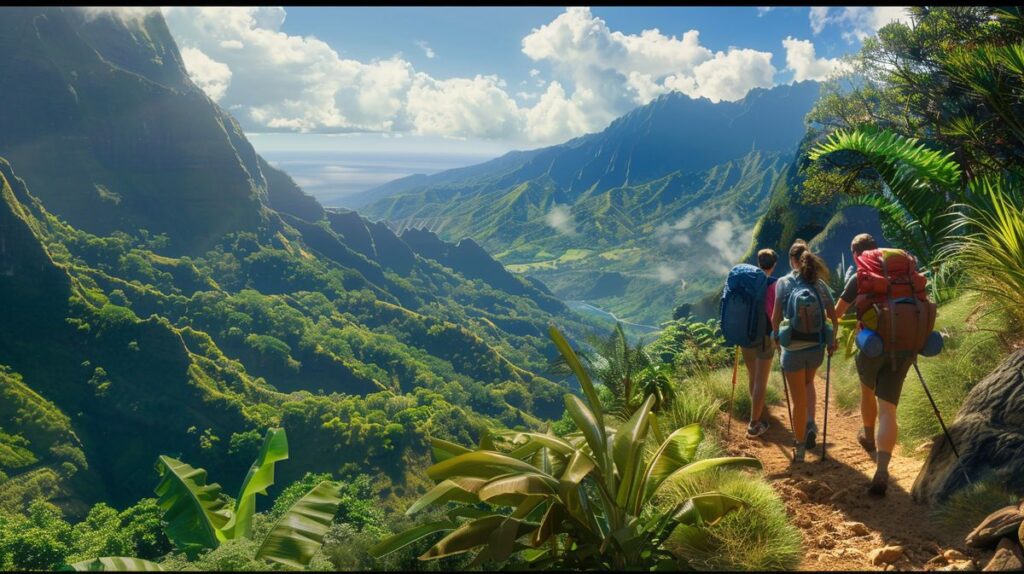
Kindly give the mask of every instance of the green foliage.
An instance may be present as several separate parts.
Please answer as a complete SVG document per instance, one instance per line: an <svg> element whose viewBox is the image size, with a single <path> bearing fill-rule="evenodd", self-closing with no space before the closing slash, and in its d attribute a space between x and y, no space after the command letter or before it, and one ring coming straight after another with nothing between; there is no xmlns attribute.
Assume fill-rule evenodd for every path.
<svg viewBox="0 0 1024 574"><path fill-rule="evenodd" d="M0 567L6 570L57 570L71 563L82 561L97 554L128 555L136 554L151 559L166 553L171 548L162 531L158 510L152 499L144 500L120 513L103 503L94 506L83 521L73 525L66 522L57 507L41 499L37 499L30 504L26 514L0 512Z"/></svg>
<svg viewBox="0 0 1024 574"><path fill-rule="evenodd" d="M581 369L585 369L589 376L603 384L610 391L611 399L607 406L609 411L624 419L628 418L648 394L655 397L654 409L658 411L673 400L669 378L671 365L657 362L657 356L650 353L642 341L630 346L621 323L616 323L614 330L607 338L592 337L588 340L593 351L582 351L576 354L579 364L570 363L560 345L561 356L552 363L551 370L559 375L570 375ZM587 387L582 381L580 386Z"/></svg>
<svg viewBox="0 0 1024 574"><path fill-rule="evenodd" d="M532 567L575 568L621 568L675 564L674 559L661 548L666 537L678 527L697 530L743 505L739 500L716 493L704 493L679 502L667 511L649 512L649 503L663 483L713 468L735 466L761 466L754 458L729 458L692 460L703 435L697 424L681 428L664 438L648 460L644 455L649 430L661 437L652 409L655 399L652 394L617 430L605 427L602 404L581 362L557 329L551 327L551 337L582 385L588 404L569 394L564 399L578 432L563 439L551 434L509 432L501 434L508 450L500 450L491 436L487 434L475 451L443 441L434 441L435 464L426 472L438 484L406 511L409 515L427 506L456 501L472 505L486 503L492 510L462 505L449 511L447 519L426 524L386 539L370 550L372 556L383 556L436 532L450 532L421 556L421 560L441 558L479 549L473 563L504 562L518 551ZM512 514L501 514L493 505L514 507Z"/></svg>
<svg viewBox="0 0 1024 574"><path fill-rule="evenodd" d="M744 507L725 517L712 529L708 529L697 535L680 529L665 543L675 554L686 556L697 570L726 571L784 571L797 569L803 557L802 538L799 529L790 522L784 502L769 484L763 481L752 481L743 473L732 471L718 471L692 477L684 481L677 481L666 489L665 501L689 497L710 487L744 502Z"/></svg>
<svg viewBox="0 0 1024 574"><path fill-rule="evenodd" d="M696 375L703 372L730 365L733 357L733 349L726 347L717 318L699 322L688 316L664 324L659 336L650 346L649 350L651 354L659 358L661 362L672 364L678 376L684 378Z"/></svg>
<svg viewBox="0 0 1024 574"><path fill-rule="evenodd" d="M1024 291L1024 189L1016 178L1000 179L983 178L974 182L971 188L972 198L955 217L952 227L966 232L947 248L945 254L966 269L964 287L980 292L993 303L1001 314L1013 318L1009 325L1015 325L1019 333L1024 327L1024 308L1021 304L1021 296Z"/></svg>
<svg viewBox="0 0 1024 574"><path fill-rule="evenodd" d="M937 256L935 251L946 239L948 198L945 192L956 188L961 178L960 166L952 160L953 152L945 154L930 149L915 138L907 138L891 131L866 126L850 132L838 130L809 152L809 159L816 161L831 154L842 153L856 154L864 159L863 163L843 167L856 179L862 170L871 169L886 183L885 191L856 196L855 202L877 208L888 233L927 264Z"/></svg>

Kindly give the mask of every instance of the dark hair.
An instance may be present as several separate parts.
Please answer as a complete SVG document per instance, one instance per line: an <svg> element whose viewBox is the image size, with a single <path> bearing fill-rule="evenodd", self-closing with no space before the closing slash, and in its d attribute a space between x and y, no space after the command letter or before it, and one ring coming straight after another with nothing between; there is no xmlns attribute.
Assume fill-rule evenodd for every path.
<svg viewBox="0 0 1024 574"><path fill-rule="evenodd" d="M778 257L776 253L773 249L768 248L760 250L757 254L758 265L761 269L766 270L771 269L777 263Z"/></svg>
<svg viewBox="0 0 1024 574"><path fill-rule="evenodd" d="M808 250L805 246L799 258L799 275L804 282L815 284L820 279L827 281L829 277L829 272L823 260Z"/></svg>
<svg viewBox="0 0 1024 574"><path fill-rule="evenodd" d="M790 258L799 262L804 252L808 250L807 244L804 240L800 239L796 239L792 245L789 250L789 256Z"/></svg>
<svg viewBox="0 0 1024 574"><path fill-rule="evenodd" d="M851 248L855 254L859 255L864 252L870 250L877 249L878 246L874 238L869 233L861 233L854 237L851 243Z"/></svg>

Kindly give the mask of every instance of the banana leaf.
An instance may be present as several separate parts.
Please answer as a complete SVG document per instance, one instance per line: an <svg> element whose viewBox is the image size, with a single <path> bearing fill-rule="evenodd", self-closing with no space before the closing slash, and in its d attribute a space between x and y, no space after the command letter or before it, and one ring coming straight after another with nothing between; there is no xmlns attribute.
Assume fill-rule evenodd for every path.
<svg viewBox="0 0 1024 574"><path fill-rule="evenodd" d="M438 484L411 505L405 515L411 515L432 504L442 505L452 500L471 503L479 501L476 492L482 486L487 483L487 479L474 479L462 477L464 479L458 482L447 479Z"/></svg>
<svg viewBox="0 0 1024 574"><path fill-rule="evenodd" d="M579 360L575 352L558 329L553 325L549 327L549 334L556 347L577 378L587 398L591 408L596 418L601 424L603 429L603 415L599 398L588 373Z"/></svg>
<svg viewBox="0 0 1024 574"><path fill-rule="evenodd" d="M159 456L157 467L160 476L160 481L154 491L158 496L157 504L164 512L163 519L167 524L165 528L168 538L191 557L204 548L214 548L227 538L222 528L232 519L232 512L227 498L223 495L219 483L207 484L207 472L203 469L198 469L168 456Z"/></svg>
<svg viewBox="0 0 1024 574"><path fill-rule="evenodd" d="M629 421L615 433L613 444L613 459L619 474L619 486L616 496L616 503L620 506L627 506L635 491L634 488L638 473L638 468L643 462L642 450L644 446L649 422L649 415L656 399L655 395L649 395L640 408L635 411Z"/></svg>
<svg viewBox="0 0 1024 574"><path fill-rule="evenodd" d="M694 423L675 430L661 445L652 458L642 482L643 498L640 503L646 502L661 483L665 479L672 473L683 466L691 462L703 437L703 432L698 423Z"/></svg>
<svg viewBox="0 0 1024 574"><path fill-rule="evenodd" d="M407 530L387 538L368 549L368 554L374 558L379 558L405 547L431 534L438 532L452 530L458 527L458 524L450 520L444 520L424 524Z"/></svg>
<svg viewBox="0 0 1024 574"><path fill-rule="evenodd" d="M163 571L163 569L159 564L149 561L137 558L127 557L100 557L94 559L77 562L66 566L62 571L111 571L116 572L139 571Z"/></svg>
<svg viewBox="0 0 1024 574"><path fill-rule="evenodd" d="M324 481L315 487L298 501L278 520L264 540L256 554L257 557L295 568L304 568L322 545L324 536L329 529L341 501L339 484L331 481Z"/></svg>
<svg viewBox="0 0 1024 574"><path fill-rule="evenodd" d="M521 536L535 529L539 525L497 515L476 519L463 525L442 539L421 556L419 560L432 560L467 552L479 546L487 544L491 541L491 536L496 530L501 529L503 539L511 539L512 543ZM507 521L511 521L512 525L501 528Z"/></svg>
<svg viewBox="0 0 1024 574"><path fill-rule="evenodd" d="M257 457L247 474L237 498L233 518L224 528L227 538L231 539L243 537L251 538L252 522L252 517L255 511L257 494L267 495L266 489L274 483L274 470L276 462L287 459L289 455L286 434L284 428L272 428L267 430L263 444Z"/></svg>
<svg viewBox="0 0 1024 574"><path fill-rule="evenodd" d="M692 526L707 525L712 525L731 512L746 506L745 502L737 498L716 492L711 492L694 496L681 503L673 513L673 519L681 524Z"/></svg>
<svg viewBox="0 0 1024 574"><path fill-rule="evenodd" d="M683 476L700 472L714 468L723 467L747 467L761 469L763 467L760 461L755 458L747 457L719 457L700 460L686 465L672 472L661 484L678 476ZM652 494L657 491L657 486L652 492Z"/></svg>
<svg viewBox="0 0 1024 574"><path fill-rule="evenodd" d="M524 472L530 473L539 472L537 468L528 463L497 452L485 451L477 451L456 456L435 464L427 469L427 476L435 481L458 476L484 478L490 479L505 474Z"/></svg>
<svg viewBox="0 0 1024 574"><path fill-rule="evenodd" d="M431 438L431 451L435 463L440 462L461 454L465 454L473 451L460 445L441 439L435 438Z"/></svg>

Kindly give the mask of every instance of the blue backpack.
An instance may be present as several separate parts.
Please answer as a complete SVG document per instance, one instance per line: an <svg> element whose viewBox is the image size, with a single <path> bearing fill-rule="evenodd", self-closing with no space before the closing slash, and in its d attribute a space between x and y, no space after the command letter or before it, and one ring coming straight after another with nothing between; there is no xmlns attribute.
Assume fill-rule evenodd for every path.
<svg viewBox="0 0 1024 574"><path fill-rule="evenodd" d="M823 343L827 338L826 333L827 327L825 319L825 312L816 286L797 280L785 303L784 310L784 317L789 320L789 327L793 330L790 340Z"/></svg>
<svg viewBox="0 0 1024 574"><path fill-rule="evenodd" d="M767 332L767 317L764 309L766 292L768 287L768 278L758 267L748 264L738 264L730 270L722 296L720 305L721 329L727 345L752 346Z"/></svg>

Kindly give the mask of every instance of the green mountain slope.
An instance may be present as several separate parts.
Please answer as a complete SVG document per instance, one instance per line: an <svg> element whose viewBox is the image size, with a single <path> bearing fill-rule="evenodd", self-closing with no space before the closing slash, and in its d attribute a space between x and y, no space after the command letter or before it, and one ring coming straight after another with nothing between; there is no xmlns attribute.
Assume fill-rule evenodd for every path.
<svg viewBox="0 0 1024 574"><path fill-rule="evenodd" d="M803 134L803 117L817 97L817 83L808 82L766 90L755 90L742 101L714 104L672 92L618 119L601 133L587 135L557 146L513 154L471 168L397 181L366 194L383 198L360 209L369 216L383 218L399 229L425 228L448 240L471 238L516 272L539 278L563 299L589 302L630 320L658 324L682 301L696 301L724 277L724 271L748 249L752 227L768 205L771 191L781 180Z"/></svg>
<svg viewBox="0 0 1024 574"><path fill-rule="evenodd" d="M305 471L372 472L385 493L420 488L415 472L431 435L468 443L483 423L538 428L542 419L561 415L564 387L541 376L553 354L545 329L552 322L578 333L589 326L532 281L486 272L501 267L479 249L467 257L433 259L389 230L352 213L325 211L289 178L256 155L233 120L208 99L185 76L177 51L159 14L137 23L104 16L88 21L75 9L16 9L0 23L0 71L18 80L0 93L0 156L0 206L0 383L10 404L0 407L0 504L24 505L37 496L55 499L73 514L99 499L122 505L152 494L153 462L160 453L180 457L219 476L242 478L265 427L282 424L298 448L277 482L285 485ZM465 253L464 246L441 244L440 253Z"/></svg>

